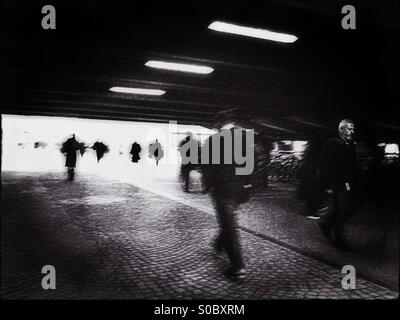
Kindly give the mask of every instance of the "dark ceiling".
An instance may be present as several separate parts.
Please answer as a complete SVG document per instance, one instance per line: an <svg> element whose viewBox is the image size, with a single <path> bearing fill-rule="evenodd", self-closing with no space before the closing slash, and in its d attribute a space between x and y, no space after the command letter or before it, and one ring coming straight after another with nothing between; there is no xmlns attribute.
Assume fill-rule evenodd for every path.
<svg viewBox="0 0 400 320"><path fill-rule="evenodd" d="M398 140L400 130L399 93L399 1L358 0L350 2L356 8L357 30L344 30L341 26L341 9L348 1L286 0L264 1L263 5L247 2L207 1L107 1L5 1L1 5L2 18L1 39L3 46L0 62L0 102L2 113L161 122L176 120L180 123L209 126L213 117L218 111L231 107L242 107L255 123L269 134L284 137L306 137L331 132L342 117L354 118L359 124L362 135L370 134L377 139ZM294 44L285 44L224 34L209 30L207 25L218 20L295 34L299 38ZM185 74L148 68L143 64L150 59L196 63L213 67L215 71L208 75ZM108 90L113 86L138 87L164 89L166 94L159 97L148 97L113 93ZM41 7L51 3L56 9L56 30L41 29Z"/></svg>

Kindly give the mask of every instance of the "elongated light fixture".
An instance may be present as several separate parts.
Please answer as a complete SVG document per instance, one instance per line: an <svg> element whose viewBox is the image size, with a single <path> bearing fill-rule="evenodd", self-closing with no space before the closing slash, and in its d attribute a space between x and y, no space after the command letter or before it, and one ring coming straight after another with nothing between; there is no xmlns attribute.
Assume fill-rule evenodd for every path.
<svg viewBox="0 0 400 320"><path fill-rule="evenodd" d="M292 43L296 41L298 37L288 34L275 32L264 29L255 28L251 27L246 27L228 23L217 21L215 21L208 26L208 28L215 31L222 32L250 37L268 40L286 43Z"/></svg>
<svg viewBox="0 0 400 320"><path fill-rule="evenodd" d="M149 95L154 95L159 96L165 94L165 90L153 89L134 88L124 87L113 87L109 89L109 90L113 92L124 93L134 94Z"/></svg>
<svg viewBox="0 0 400 320"><path fill-rule="evenodd" d="M163 69L175 71L184 72L203 74L210 74L214 69L210 67L204 66L194 65L190 64L176 63L160 61L152 60L150 60L145 63L146 66L159 69Z"/></svg>

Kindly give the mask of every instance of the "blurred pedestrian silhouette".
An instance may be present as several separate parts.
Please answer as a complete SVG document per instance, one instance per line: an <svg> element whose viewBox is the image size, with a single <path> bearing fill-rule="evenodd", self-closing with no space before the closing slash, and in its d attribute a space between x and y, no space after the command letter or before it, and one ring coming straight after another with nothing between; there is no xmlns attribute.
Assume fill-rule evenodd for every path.
<svg viewBox="0 0 400 320"><path fill-rule="evenodd" d="M211 159L213 156L212 152L219 152L220 160L219 164L214 163L202 165L203 175L206 190L210 192L213 199L216 210L216 215L219 226L219 233L214 242L214 248L218 254L224 252L226 253L230 261L231 267L225 271L226 275L235 279L239 279L245 277L245 266L242 254L239 236L237 210L240 204L248 201L250 197L251 179L251 175L237 175L236 168L240 167L233 158L231 163L225 156L225 151L232 151L231 156L235 152L234 148L238 148L242 151L247 150L246 143L250 143L243 127L239 126L237 119L239 115L237 109L231 109L217 114L215 121L215 127L220 128L220 132L208 138L205 143L202 149L202 153L208 149ZM238 137L237 133L241 133L240 138L241 139L232 139L232 143L225 143L225 138L222 138L223 142L216 148L212 145L222 136L234 136L234 130L236 138ZM254 145L252 149L254 153Z"/></svg>
<svg viewBox="0 0 400 320"><path fill-rule="evenodd" d="M65 154L66 158L66 162L65 165L68 169L68 180L71 181L74 179L75 174L74 170L76 166L76 164L77 158L76 153L79 149L82 156L85 151L84 150L84 146L83 144L78 142L75 138L75 134L73 134L71 138L67 139L62 145L61 150L61 152Z"/></svg>
<svg viewBox="0 0 400 320"><path fill-rule="evenodd" d="M158 141L158 139L156 139L156 142L149 145L149 156L150 158L154 158L156 160L156 164L158 167L158 162L163 158L164 154L164 152L161 145Z"/></svg>
<svg viewBox="0 0 400 320"><path fill-rule="evenodd" d="M131 162L137 163L140 159L140 153L142 149L140 145L136 142L135 141L132 145L130 152L130 153L132 156Z"/></svg>
<svg viewBox="0 0 400 320"><path fill-rule="evenodd" d="M109 152L109 148L104 143L96 141L91 148L96 151L97 160L99 163L99 160L103 157L105 153Z"/></svg>
<svg viewBox="0 0 400 320"><path fill-rule="evenodd" d="M190 192L189 188L190 184L190 171L195 170L199 167L200 146L199 142L193 138L192 133L189 132L186 138L180 142L179 146L179 150L181 155L182 161L180 171L180 177L184 184L184 192Z"/></svg>
<svg viewBox="0 0 400 320"><path fill-rule="evenodd" d="M321 152L323 145L323 141L316 139L309 141L304 153L304 159L299 171L299 183L297 189L297 197L300 199L305 201L307 208L306 214L308 218L315 219L320 219L319 210L322 209L323 204L318 171L319 169Z"/></svg>

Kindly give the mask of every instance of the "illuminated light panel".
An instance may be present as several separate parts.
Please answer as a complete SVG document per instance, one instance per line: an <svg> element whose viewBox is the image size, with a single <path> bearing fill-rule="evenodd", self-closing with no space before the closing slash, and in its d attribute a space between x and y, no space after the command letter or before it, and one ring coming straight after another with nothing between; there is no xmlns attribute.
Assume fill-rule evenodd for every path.
<svg viewBox="0 0 400 320"><path fill-rule="evenodd" d="M113 87L109 89L109 90L113 92L124 93L134 94L147 95L151 95L160 96L166 93L164 90L154 89L133 88L125 87Z"/></svg>
<svg viewBox="0 0 400 320"><path fill-rule="evenodd" d="M215 70L211 67L188 64L176 63L160 61L150 60L145 63L146 66L159 69L171 70L174 71L185 72L203 74L209 74Z"/></svg>
<svg viewBox="0 0 400 320"><path fill-rule="evenodd" d="M215 31L222 32L239 35L250 37L279 42L286 43L292 43L296 41L298 37L288 34L275 32L264 29L255 28L251 27L246 27L228 23L217 21L215 21L208 26L208 28Z"/></svg>

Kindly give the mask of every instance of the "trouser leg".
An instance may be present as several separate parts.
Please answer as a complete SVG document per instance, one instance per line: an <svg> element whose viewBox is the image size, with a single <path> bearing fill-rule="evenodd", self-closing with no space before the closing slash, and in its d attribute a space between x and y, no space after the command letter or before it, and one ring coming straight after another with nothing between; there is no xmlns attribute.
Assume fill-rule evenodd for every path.
<svg viewBox="0 0 400 320"><path fill-rule="evenodd" d="M224 249L231 263L231 267L234 269L238 269L244 267L244 264L241 251L240 241L238 229L237 218L234 212L238 207L233 200L225 200L223 201L217 201L217 219L220 226L220 233L217 239L217 244Z"/></svg>
<svg viewBox="0 0 400 320"><path fill-rule="evenodd" d="M332 229L335 224L335 207L334 200L333 196L329 195L324 195L323 198L322 202L321 207L323 207L321 214L321 217L319 223L320 228L324 235L328 236Z"/></svg>
<svg viewBox="0 0 400 320"><path fill-rule="evenodd" d="M346 190L342 190L337 192L335 198L335 211L336 215L334 231L335 231L335 237L338 244L345 244L344 226L350 213L351 209L351 193Z"/></svg>
<svg viewBox="0 0 400 320"><path fill-rule="evenodd" d="M225 229L224 230L224 247L227 254L230 260L233 269L239 269L244 267L244 264L241 251L239 236L237 225L236 217L233 213L225 217L224 221L224 225Z"/></svg>
<svg viewBox="0 0 400 320"><path fill-rule="evenodd" d="M217 208L217 212L216 216L219 229L218 233L214 241L214 249L218 252L220 252L224 250L224 239L223 226L222 217L221 219L222 212L219 211L223 209L221 208Z"/></svg>

